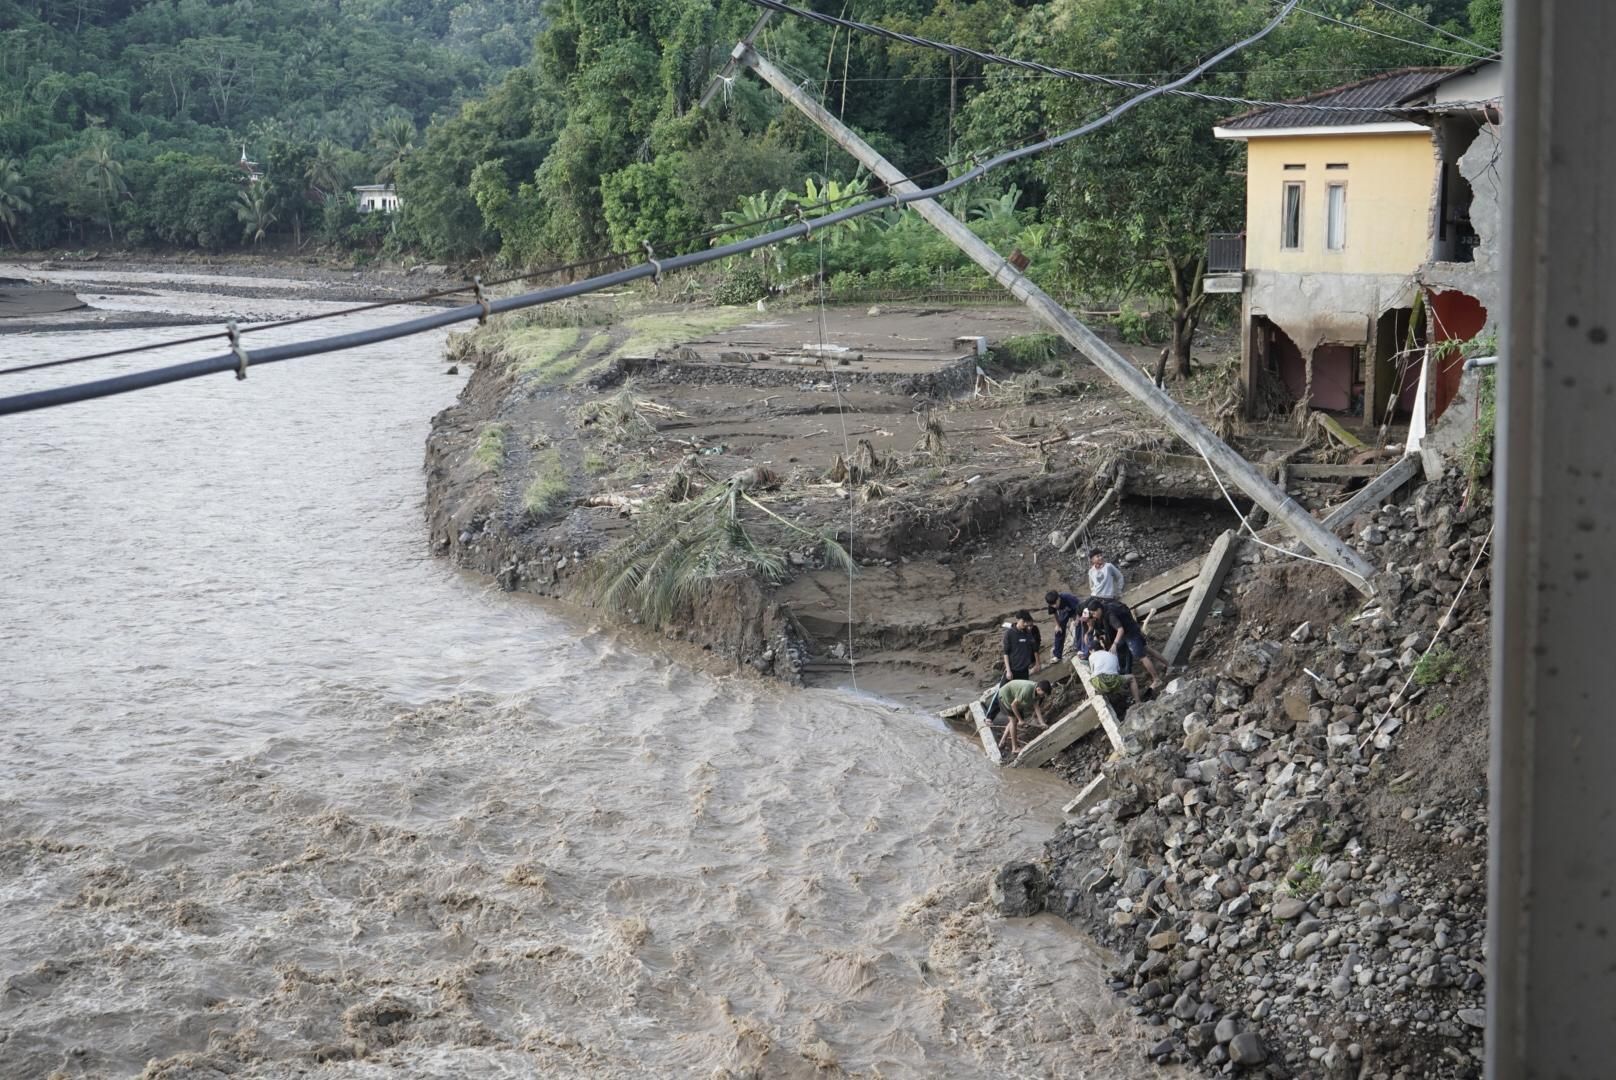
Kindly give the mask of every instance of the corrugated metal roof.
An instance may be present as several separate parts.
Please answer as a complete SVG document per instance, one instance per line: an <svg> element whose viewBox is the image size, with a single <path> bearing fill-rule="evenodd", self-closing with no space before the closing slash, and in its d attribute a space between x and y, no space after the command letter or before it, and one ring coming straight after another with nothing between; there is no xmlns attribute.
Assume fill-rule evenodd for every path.
<svg viewBox="0 0 1616 1080"><path fill-rule="evenodd" d="M1416 119L1415 115L1405 112L1384 111L1387 106L1397 105L1424 93L1456 71L1447 67L1423 67L1400 69L1296 99L1295 104L1339 106L1360 106L1362 111L1324 111L1270 106L1253 110L1222 122L1219 127L1234 130L1257 130L1291 128L1344 126Z"/></svg>

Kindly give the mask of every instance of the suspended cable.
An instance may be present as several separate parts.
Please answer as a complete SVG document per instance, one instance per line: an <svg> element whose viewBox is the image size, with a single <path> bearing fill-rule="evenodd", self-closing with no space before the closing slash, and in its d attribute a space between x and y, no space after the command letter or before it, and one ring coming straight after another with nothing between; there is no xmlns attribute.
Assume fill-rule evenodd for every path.
<svg viewBox="0 0 1616 1080"><path fill-rule="evenodd" d="M487 316L542 305L743 254L789 240L869 214L919 200L938 199L967 185L997 167L1051 150L1108 125L1145 102L1192 82L1218 63L1265 38L1295 10L1300 0L1287 0L1278 14L1258 32L1225 48L1174 81L1142 91L1081 126L1032 144L1000 153L953 178L929 188L888 195L754 237L701 251L647 262L577 282L439 312L403 322L325 338L265 347L246 354L251 365L256 366L383 342ZM83 383L0 398L0 416L99 398L243 368L243 357L230 352L189 362Z"/></svg>
<svg viewBox="0 0 1616 1080"><path fill-rule="evenodd" d="M837 17L789 5L779 0L748 0L752 5L830 26L845 27L904 44L938 51L988 64L1003 65L1075 80L1132 90L1157 90L1177 96L1214 103L1257 108L1280 108L1327 113L1363 113L1364 106L1330 105L1245 98L1178 89L1183 85L1182 79L1156 85L1066 69L903 33L881 26ZM1432 112L1432 106L1414 105L1375 106L1379 112ZM1447 110L1465 104L1483 104L1477 103L1445 103L1442 109ZM1456 54L1470 60L1483 59L1467 54ZM1343 24L1359 29L1368 29L1354 24ZM1292 5L1286 5L1285 12L1292 10Z"/></svg>
<svg viewBox="0 0 1616 1080"><path fill-rule="evenodd" d="M1499 57L1499 51L1421 19L1383 0L1370 0L1374 5L1413 23L1478 50L1488 57Z"/></svg>
<svg viewBox="0 0 1616 1080"><path fill-rule="evenodd" d="M1485 56L1480 56L1467 52L1462 52L1426 42L1421 42L1380 31L1362 24L1334 17L1307 7L1303 7L1299 9L1317 18L1343 27L1357 30L1380 38L1461 58L1469 62L1489 59Z"/></svg>

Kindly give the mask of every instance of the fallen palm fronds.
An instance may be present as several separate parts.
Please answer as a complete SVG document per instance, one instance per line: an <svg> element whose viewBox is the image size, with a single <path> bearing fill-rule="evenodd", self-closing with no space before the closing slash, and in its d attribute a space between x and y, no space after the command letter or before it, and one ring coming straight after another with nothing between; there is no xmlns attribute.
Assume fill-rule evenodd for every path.
<svg viewBox="0 0 1616 1080"><path fill-rule="evenodd" d="M586 402L576 411L577 423L582 428L594 428L616 442L627 442L649 437L657 432L657 421L682 416L676 409L636 395L632 386L625 386L622 390L608 398Z"/></svg>
<svg viewBox="0 0 1616 1080"><path fill-rule="evenodd" d="M634 611L643 622L657 628L686 610L710 582L733 573L752 574L770 583L785 579L788 562L784 543L810 541L828 563L851 569L853 561L832 534L799 526L776 513L749 493L779 480L766 469L754 467L713 485L684 503L665 500L643 507L632 535L607 552L596 564L591 585L597 605L621 612Z"/></svg>

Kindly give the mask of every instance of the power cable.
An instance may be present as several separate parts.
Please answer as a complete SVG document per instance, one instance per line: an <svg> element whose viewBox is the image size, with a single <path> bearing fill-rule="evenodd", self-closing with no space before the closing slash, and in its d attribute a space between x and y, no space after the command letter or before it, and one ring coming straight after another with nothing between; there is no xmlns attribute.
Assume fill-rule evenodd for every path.
<svg viewBox="0 0 1616 1080"><path fill-rule="evenodd" d="M1116 105L1101 116L1071 130L998 155L939 185L910 192L898 192L741 241L660 260L653 257L638 265L568 284L442 311L403 322L324 338L267 347L251 352L238 348L224 354L89 382L41 390L0 398L0 416L29 411L119 394L228 371L245 379L249 365L265 364L379 343L495 314L551 303L648 278L659 281L664 273L700 265L763 248L872 213L920 200L938 199L975 181L994 168L1051 150L1108 125L1145 102L1194 81L1218 63L1265 38L1295 10L1301 0L1287 0L1281 10L1259 31L1226 47L1170 83L1148 88Z"/></svg>
<svg viewBox="0 0 1616 1080"><path fill-rule="evenodd" d="M845 27L907 45L934 50L986 64L1003 65L1064 78L1131 90L1157 90L1177 96L1214 103L1256 108L1282 108L1327 113L1363 113L1364 106L1330 105L1245 98L1179 89L1183 84L1182 79L1159 85L1138 82L1092 73L1075 71L903 33L878 25L846 19L792 6L779 0L747 0L753 5L833 27ZM1375 106L1375 112L1432 112L1432 106L1408 105ZM1478 103L1444 103L1444 111L1466 104ZM1369 29L1358 24L1342 23L1360 30ZM1473 61L1484 58L1455 53ZM1289 13L1292 4L1283 9Z"/></svg>
<svg viewBox="0 0 1616 1080"><path fill-rule="evenodd" d="M0 368L0 375L14 374L191 345L229 336L227 330L220 330L182 338L155 342L40 362ZM389 307L413 305L473 290L477 287L474 282L462 286L240 328L238 332L244 334L335 318ZM745 229L800 217L802 213L822 209L867 196L868 192L854 192L846 195L813 203L798 203L789 211L725 225L681 238L674 243L674 247L685 247L698 242L704 242ZM640 251L614 253L566 264L535 269L482 283L487 288L565 273L633 257ZM955 160L915 174L910 179L917 179L952 170L960 163Z"/></svg>
<svg viewBox="0 0 1616 1080"><path fill-rule="evenodd" d="M1419 18L1383 0L1370 0L1374 5L1427 29L1431 30L1446 37L1479 50L1488 57L1497 57L1501 55L1499 50L1490 48L1480 43Z"/></svg>
<svg viewBox="0 0 1616 1080"><path fill-rule="evenodd" d="M1433 44L1405 38L1374 29L1365 25L1331 16L1308 7L1302 7L1300 10L1322 20L1344 27L1353 29L1388 40L1453 56L1460 57L1470 62L1482 61L1490 58L1466 52L1462 52Z"/></svg>

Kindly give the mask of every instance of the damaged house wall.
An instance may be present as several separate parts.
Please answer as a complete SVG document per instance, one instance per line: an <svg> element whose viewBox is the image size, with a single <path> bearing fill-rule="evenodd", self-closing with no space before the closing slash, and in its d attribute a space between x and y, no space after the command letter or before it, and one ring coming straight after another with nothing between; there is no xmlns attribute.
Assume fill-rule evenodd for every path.
<svg viewBox="0 0 1616 1080"><path fill-rule="evenodd" d="M1247 226L1247 269L1242 323L1250 329L1255 318L1266 318L1295 345L1296 355L1282 349L1279 369L1293 397L1306 383L1306 375L1289 369L1311 361L1318 403L1344 411L1361 388L1354 384L1350 356L1345 349L1314 353L1327 344L1373 350L1378 316L1389 309L1410 307L1415 289L1413 271L1429 257L1436 154L1429 129L1409 123L1391 131L1346 134L1337 129L1293 136L1252 138L1248 142ZM1301 185L1300 233L1296 247L1286 248L1283 234L1287 185ZM1242 368L1249 391L1268 365L1267 347L1253 347L1255 331L1244 336ZM1339 246L1329 245L1330 187L1344 187L1344 228L1338 229Z"/></svg>

